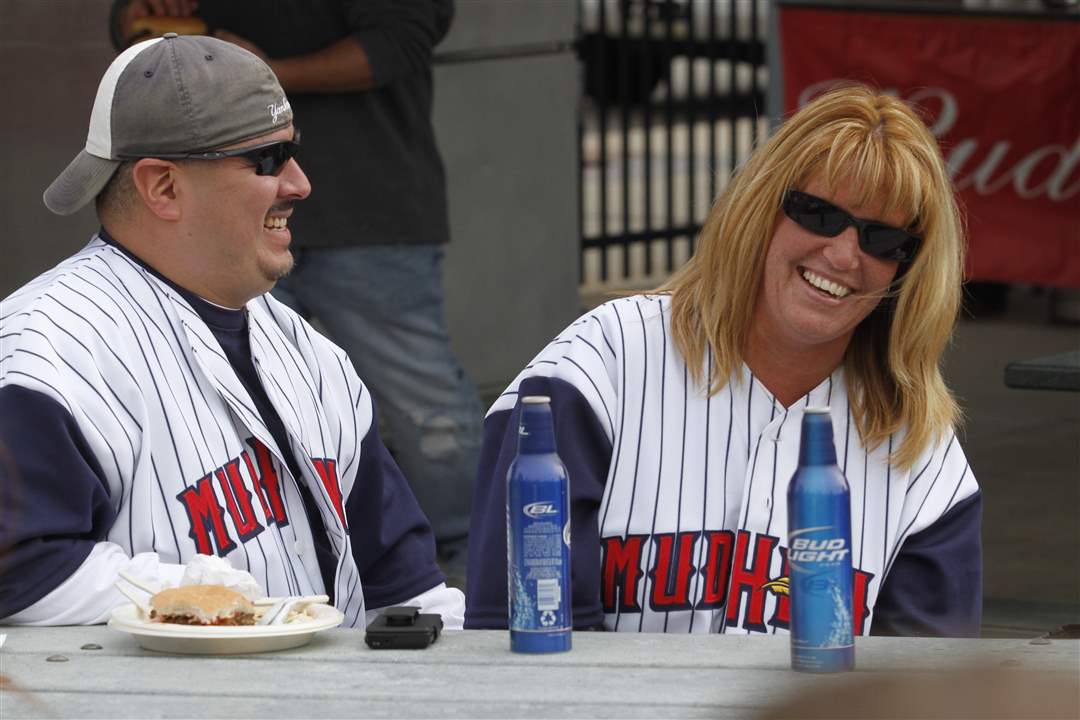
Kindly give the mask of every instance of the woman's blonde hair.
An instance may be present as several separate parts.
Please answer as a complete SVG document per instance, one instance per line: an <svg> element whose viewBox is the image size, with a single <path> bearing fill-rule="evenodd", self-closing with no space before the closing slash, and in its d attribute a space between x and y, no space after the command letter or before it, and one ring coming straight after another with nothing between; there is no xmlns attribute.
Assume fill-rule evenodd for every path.
<svg viewBox="0 0 1080 720"><path fill-rule="evenodd" d="M939 365L959 312L963 263L963 226L955 197L937 142L915 111L900 99L862 86L844 86L822 95L790 117L764 145L757 149L716 200L703 227L694 257L658 290L671 295L673 338L697 381L707 381L711 395L719 391L741 363L752 320L757 297L766 255L786 190L803 187L819 174L831 189L843 182L860 190L853 202L864 205L881 200L885 216L896 210L923 240L914 259L899 271L892 291L856 329L844 357L852 413L865 446L872 449L905 425L908 433L891 460L901 468L909 468L923 449L959 422L959 409L942 378ZM707 379L704 364L706 344L710 347L714 361Z"/></svg>

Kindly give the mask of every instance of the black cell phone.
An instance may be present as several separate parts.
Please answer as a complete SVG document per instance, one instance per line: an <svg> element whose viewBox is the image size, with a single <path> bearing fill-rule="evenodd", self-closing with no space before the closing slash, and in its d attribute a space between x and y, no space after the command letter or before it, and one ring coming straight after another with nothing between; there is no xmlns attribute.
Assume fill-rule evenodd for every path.
<svg viewBox="0 0 1080 720"><path fill-rule="evenodd" d="M383 610L379 615L367 628L365 636L365 643L373 649L423 649L434 643L443 628L443 622L439 614L422 614L417 607L391 607Z"/></svg>

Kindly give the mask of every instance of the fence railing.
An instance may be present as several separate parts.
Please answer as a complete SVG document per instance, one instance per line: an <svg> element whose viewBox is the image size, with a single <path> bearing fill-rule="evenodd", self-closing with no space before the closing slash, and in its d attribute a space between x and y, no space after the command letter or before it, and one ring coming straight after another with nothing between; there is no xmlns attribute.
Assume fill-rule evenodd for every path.
<svg viewBox="0 0 1080 720"><path fill-rule="evenodd" d="M769 125L765 112L768 0L579 0L579 54L584 64L584 95L579 114L581 277L583 291L643 287L658 284L692 255L696 236L714 198Z"/></svg>

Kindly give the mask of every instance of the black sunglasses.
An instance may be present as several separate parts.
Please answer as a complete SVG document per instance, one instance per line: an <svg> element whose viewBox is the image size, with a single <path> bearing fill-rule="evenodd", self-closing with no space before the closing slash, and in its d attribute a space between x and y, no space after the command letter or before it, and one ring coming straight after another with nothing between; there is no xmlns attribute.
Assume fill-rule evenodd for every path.
<svg viewBox="0 0 1080 720"><path fill-rule="evenodd" d="M828 201L797 190L788 190L783 201L783 208L786 215L801 227L820 236L835 237L850 226L856 226L858 233L859 245L863 252L882 259L906 262L913 258L921 242L921 238L901 229L877 221L857 218Z"/></svg>
<svg viewBox="0 0 1080 720"><path fill-rule="evenodd" d="M256 175L263 176L270 175L275 176L279 175L288 161L298 155L300 148L300 130L296 129L293 139L272 142L260 145L232 150L209 151L194 153L151 154L128 157L122 155L122 159L135 159L143 157L151 157L168 160L216 160L234 157L241 157L253 163Z"/></svg>

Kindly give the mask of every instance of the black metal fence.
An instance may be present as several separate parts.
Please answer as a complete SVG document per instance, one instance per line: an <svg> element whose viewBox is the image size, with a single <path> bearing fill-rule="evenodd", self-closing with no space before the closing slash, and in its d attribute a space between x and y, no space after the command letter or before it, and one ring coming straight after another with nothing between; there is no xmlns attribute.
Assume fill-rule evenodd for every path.
<svg viewBox="0 0 1080 720"><path fill-rule="evenodd" d="M769 0L579 0L579 56L583 62L585 95L579 111L581 279L584 286L647 286L670 274L693 253L694 240L715 196L767 126L765 114L766 52Z"/></svg>

